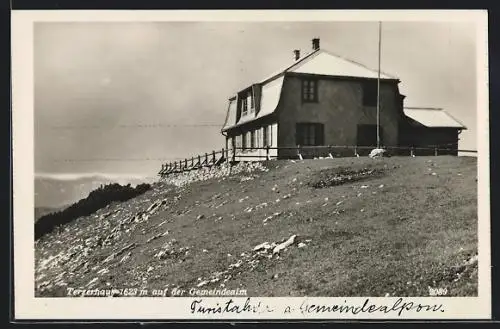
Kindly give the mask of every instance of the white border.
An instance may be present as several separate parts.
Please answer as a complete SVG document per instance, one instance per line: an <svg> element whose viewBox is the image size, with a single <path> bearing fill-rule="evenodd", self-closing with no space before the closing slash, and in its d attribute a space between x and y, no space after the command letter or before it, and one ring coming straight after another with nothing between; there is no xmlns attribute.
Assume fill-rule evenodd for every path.
<svg viewBox="0 0 500 329"><path fill-rule="evenodd" d="M487 319L491 318L490 228L488 84L487 57L487 12L476 10L422 10L374 11L343 10L279 11L123 11L12 11L12 61L13 109L12 113L13 131L14 261L15 319L153 319L157 320L168 319L342 319ZM470 21L477 23L477 89L478 158L479 274L478 297L454 298L407 298L415 303L429 304L438 302L444 305L444 312L430 313L404 312L400 317L396 314L387 315L380 313L351 315L335 313L304 316L298 309L307 298L252 298L252 304L264 303L276 310L272 313L229 315L190 315L190 305L194 298L115 298L111 299L93 298L34 298L34 283L33 220L34 190L33 107L33 22L72 22L187 21L380 21ZM366 298L310 298L309 303L342 304L346 300L351 304L362 304ZM396 298L369 298L372 303L391 305ZM295 312L282 314L284 305L294 306ZM210 303L225 302L228 298L211 298ZM234 298L243 305L246 298Z"/></svg>

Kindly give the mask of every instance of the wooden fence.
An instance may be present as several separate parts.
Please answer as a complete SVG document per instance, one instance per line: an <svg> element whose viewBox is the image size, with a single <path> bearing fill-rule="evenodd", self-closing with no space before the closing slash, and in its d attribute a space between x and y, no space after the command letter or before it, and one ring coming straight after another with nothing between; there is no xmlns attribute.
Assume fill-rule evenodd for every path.
<svg viewBox="0 0 500 329"><path fill-rule="evenodd" d="M353 146L331 145L329 146L306 146L284 147L254 147L223 149L185 159L163 164L158 174L161 177L174 173L179 173L192 170L220 165L225 162L236 163L242 161L262 161L276 159L294 159L315 158L354 157L367 154L377 146ZM399 146L389 147L385 146L382 148L390 153L388 154L403 156L431 155L435 156L452 154L455 155L459 152L477 154L477 150L464 150L448 147L445 145L432 145L434 146L412 147L403 147ZM262 150L257 154L251 152L256 150ZM284 155L280 155L280 151L286 151Z"/></svg>

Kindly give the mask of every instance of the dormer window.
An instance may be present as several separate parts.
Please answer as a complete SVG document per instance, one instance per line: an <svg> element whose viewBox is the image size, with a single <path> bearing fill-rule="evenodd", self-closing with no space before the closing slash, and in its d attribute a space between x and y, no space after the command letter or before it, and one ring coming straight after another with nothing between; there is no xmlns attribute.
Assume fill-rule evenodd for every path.
<svg viewBox="0 0 500 329"><path fill-rule="evenodd" d="M247 115L250 111L250 113L254 113L255 111L255 102L252 91L251 90L246 93L242 94L241 99L240 105L241 107L241 112L242 116L243 116Z"/></svg>
<svg viewBox="0 0 500 329"><path fill-rule="evenodd" d="M245 116L246 115L248 110L247 107L247 98L242 98L241 103L241 110L242 116Z"/></svg>
<svg viewBox="0 0 500 329"><path fill-rule="evenodd" d="M250 112L254 112L255 111L255 107L254 103L255 105L253 94L250 90L248 97L250 101L249 100L250 108Z"/></svg>

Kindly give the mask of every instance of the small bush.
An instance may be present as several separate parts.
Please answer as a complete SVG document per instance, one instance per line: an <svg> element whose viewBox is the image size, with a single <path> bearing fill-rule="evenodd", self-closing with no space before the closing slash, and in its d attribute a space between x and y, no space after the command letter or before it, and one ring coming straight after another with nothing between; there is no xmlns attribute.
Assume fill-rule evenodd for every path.
<svg viewBox="0 0 500 329"><path fill-rule="evenodd" d="M35 241L44 235L53 231L57 228L74 220L79 217L87 216L105 207L115 201L122 202L130 199L144 193L151 188L151 185L146 183L138 185L134 188L129 184L125 186L115 183L102 186L91 192L86 198L82 199L63 210L45 215L39 218L35 224Z"/></svg>

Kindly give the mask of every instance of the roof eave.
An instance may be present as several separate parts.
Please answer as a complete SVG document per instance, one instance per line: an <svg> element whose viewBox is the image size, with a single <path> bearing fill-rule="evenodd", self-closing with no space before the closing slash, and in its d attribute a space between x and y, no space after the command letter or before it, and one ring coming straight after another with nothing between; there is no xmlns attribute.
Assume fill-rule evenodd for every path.
<svg viewBox="0 0 500 329"><path fill-rule="evenodd" d="M274 112L272 112L267 114L266 114L256 118L251 119L247 121L230 126L222 128L221 131L225 132L232 129L237 128L238 128L247 124L252 123L259 120L263 118L266 118L274 114Z"/></svg>

